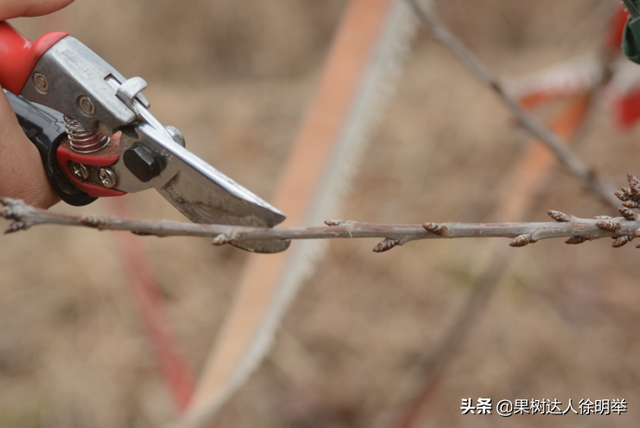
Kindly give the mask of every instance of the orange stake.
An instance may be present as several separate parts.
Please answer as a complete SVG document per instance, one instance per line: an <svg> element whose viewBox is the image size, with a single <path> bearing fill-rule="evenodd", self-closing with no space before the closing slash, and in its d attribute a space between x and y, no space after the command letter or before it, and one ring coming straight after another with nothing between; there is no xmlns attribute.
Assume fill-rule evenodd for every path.
<svg viewBox="0 0 640 428"><path fill-rule="evenodd" d="M398 25L406 16L410 20L409 10L402 0L352 0L348 5L333 43L318 87L283 170L272 202L288 216L284 226L300 226L323 220L314 218L326 208L327 201L338 190L327 190L337 179L340 162L345 162L343 152L359 135L352 139L354 125L358 120L353 116L370 116L362 112L375 106L375 102L362 101L371 94L371 82L381 78L380 67L389 64L377 55L381 51L388 52L389 40L396 41L410 24ZM259 364L271 341L283 310L305 272L309 271L317 244L294 242L287 252L268 256L252 255L244 271L235 300L207 362L192 402L179 428L194 428L211 418L222 404L244 381L253 368ZM284 276L288 269L296 270L296 275Z"/></svg>

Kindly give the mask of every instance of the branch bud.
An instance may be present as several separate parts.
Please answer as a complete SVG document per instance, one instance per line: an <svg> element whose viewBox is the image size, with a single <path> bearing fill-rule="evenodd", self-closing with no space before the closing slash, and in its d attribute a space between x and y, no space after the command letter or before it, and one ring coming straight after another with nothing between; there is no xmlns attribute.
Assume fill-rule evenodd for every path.
<svg viewBox="0 0 640 428"><path fill-rule="evenodd" d="M585 242L589 240L588 239L580 236L572 236L565 241L566 244L573 245L577 245Z"/></svg>
<svg viewBox="0 0 640 428"><path fill-rule="evenodd" d="M612 218L603 216L604 218L596 222L596 226L601 229L607 231L611 232L615 232L621 228L622 227L621 223Z"/></svg>
<svg viewBox="0 0 640 428"><path fill-rule="evenodd" d="M19 221L15 220L17 221L14 221L5 229L4 234L8 234L17 232L19 231L28 229L27 225L25 222Z"/></svg>
<svg viewBox="0 0 640 428"><path fill-rule="evenodd" d="M530 235L532 234L524 234L516 237L510 244L511 247L522 247L528 245L528 244L538 242Z"/></svg>
<svg viewBox="0 0 640 428"><path fill-rule="evenodd" d="M570 216L566 214L559 211L553 210L548 210L548 215L553 219L558 222L570 222L571 218Z"/></svg>
<svg viewBox="0 0 640 428"><path fill-rule="evenodd" d="M632 199L633 195L631 193L630 189L626 188L621 188L621 191L618 191L614 192L614 195L623 202Z"/></svg>
<svg viewBox="0 0 640 428"><path fill-rule="evenodd" d="M399 245L400 241L393 239L392 239L387 238L382 241L376 245L376 246L373 250L373 252L378 253L385 252Z"/></svg>
<svg viewBox="0 0 640 428"><path fill-rule="evenodd" d="M423 226L426 230L430 232L443 237L447 235L449 231L449 230L446 226L442 224L432 223L427 223L423 224Z"/></svg>
<svg viewBox="0 0 640 428"><path fill-rule="evenodd" d="M221 234L212 239L212 244L216 246L220 246L228 244L233 244L237 242L238 237L238 233L236 232L230 232L232 233L227 233Z"/></svg>
<svg viewBox="0 0 640 428"><path fill-rule="evenodd" d="M87 226L96 228L101 229L105 224L105 220L102 218L98 216L94 215L85 215L80 218L80 223Z"/></svg>
<svg viewBox="0 0 640 428"><path fill-rule="evenodd" d="M627 175L631 193L632 193L635 198L640 198L640 181L637 177L630 173L627 174Z"/></svg>
<svg viewBox="0 0 640 428"><path fill-rule="evenodd" d="M626 235L616 238L612 244L612 248L617 248L621 247L625 245L630 241L631 241L632 237L628 235Z"/></svg>
<svg viewBox="0 0 640 428"><path fill-rule="evenodd" d="M619 212L626 220L631 221L636 221L636 214L631 210L625 207L620 206L618 210L619 210Z"/></svg>

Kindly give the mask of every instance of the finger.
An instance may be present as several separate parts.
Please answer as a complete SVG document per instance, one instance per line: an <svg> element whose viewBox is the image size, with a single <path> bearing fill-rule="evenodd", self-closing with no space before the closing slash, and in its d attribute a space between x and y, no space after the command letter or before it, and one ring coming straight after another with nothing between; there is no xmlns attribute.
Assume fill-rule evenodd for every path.
<svg viewBox="0 0 640 428"><path fill-rule="evenodd" d="M63 8L73 2L73 0L0 0L0 21L2 20L25 16L38 16L51 13Z"/></svg>
<svg viewBox="0 0 640 428"><path fill-rule="evenodd" d="M3 91L0 88L0 195L24 200L28 204L44 208L48 208L58 202L59 198L51 186L46 176L38 150L26 137L18 123L14 112Z"/></svg>

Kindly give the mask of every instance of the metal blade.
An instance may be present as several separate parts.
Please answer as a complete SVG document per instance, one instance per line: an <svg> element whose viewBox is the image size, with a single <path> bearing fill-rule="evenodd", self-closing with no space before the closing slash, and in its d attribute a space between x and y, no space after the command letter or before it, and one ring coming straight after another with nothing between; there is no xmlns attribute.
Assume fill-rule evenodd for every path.
<svg viewBox="0 0 640 428"><path fill-rule="evenodd" d="M131 193L153 187L167 200L192 222L264 227L272 227L282 222L286 217L282 212L232 180L171 139L166 133L162 133L148 123L139 123L125 130L120 141L122 154L136 144L142 144L154 153L161 170L159 174L144 183L124 165L124 155L113 167L118 178L117 189ZM283 240L276 241L255 241L239 243L235 246L252 252L271 253L283 251L288 248L290 242Z"/></svg>

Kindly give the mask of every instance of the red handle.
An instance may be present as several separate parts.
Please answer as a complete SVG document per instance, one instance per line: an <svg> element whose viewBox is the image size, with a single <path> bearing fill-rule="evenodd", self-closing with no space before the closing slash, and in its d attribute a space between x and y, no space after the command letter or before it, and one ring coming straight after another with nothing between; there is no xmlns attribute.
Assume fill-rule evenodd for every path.
<svg viewBox="0 0 640 428"><path fill-rule="evenodd" d="M69 33L63 32L54 32L48 33L40 37L33 43L22 35L12 26L3 20L0 24L0 85L14 94L19 94L40 57L52 46Z"/></svg>

